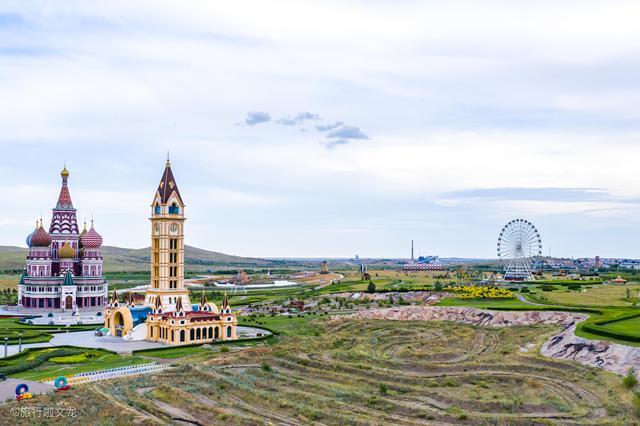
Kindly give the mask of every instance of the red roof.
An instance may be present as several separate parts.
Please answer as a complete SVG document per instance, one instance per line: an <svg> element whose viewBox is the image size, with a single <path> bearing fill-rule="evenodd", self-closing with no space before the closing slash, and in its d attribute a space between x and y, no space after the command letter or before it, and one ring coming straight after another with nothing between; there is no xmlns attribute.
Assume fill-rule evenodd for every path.
<svg viewBox="0 0 640 426"><path fill-rule="evenodd" d="M62 185L57 203L56 208L61 209L69 209L73 208L71 197L67 186L68 172L61 174L62 178ZM66 167L64 171L62 172L66 171Z"/></svg>

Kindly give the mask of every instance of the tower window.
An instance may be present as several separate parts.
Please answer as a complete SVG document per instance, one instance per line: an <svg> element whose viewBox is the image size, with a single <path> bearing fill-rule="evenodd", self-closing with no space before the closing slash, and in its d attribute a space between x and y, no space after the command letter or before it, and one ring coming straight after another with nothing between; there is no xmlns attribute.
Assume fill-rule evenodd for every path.
<svg viewBox="0 0 640 426"><path fill-rule="evenodd" d="M161 213L161 209L160 205L158 205L156 204L154 208L154 212L155 214L159 214Z"/></svg>
<svg viewBox="0 0 640 426"><path fill-rule="evenodd" d="M169 214L179 214L179 208L175 202L169 207Z"/></svg>

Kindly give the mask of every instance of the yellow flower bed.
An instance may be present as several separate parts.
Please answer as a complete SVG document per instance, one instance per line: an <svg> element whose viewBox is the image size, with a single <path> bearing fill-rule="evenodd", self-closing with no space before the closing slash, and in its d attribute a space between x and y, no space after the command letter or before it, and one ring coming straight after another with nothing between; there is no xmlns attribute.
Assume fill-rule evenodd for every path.
<svg viewBox="0 0 640 426"><path fill-rule="evenodd" d="M448 286L443 288L443 291L446 291L456 293L461 293L457 298L493 298L491 299L500 298L506 299L515 297L514 293L506 289L498 287L491 287L481 286L477 287L473 286Z"/></svg>

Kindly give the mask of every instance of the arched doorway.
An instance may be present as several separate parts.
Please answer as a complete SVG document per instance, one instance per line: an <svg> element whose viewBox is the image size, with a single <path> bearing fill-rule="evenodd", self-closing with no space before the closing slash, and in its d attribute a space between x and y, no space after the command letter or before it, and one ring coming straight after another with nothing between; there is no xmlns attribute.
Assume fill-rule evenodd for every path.
<svg viewBox="0 0 640 426"><path fill-rule="evenodd" d="M219 337L219 327L215 327L214 332L214 339L218 339Z"/></svg>
<svg viewBox="0 0 640 426"><path fill-rule="evenodd" d="M232 332L231 326L228 326L227 329L227 334L226 332L227 338L231 338Z"/></svg>
<svg viewBox="0 0 640 426"><path fill-rule="evenodd" d="M67 296L65 299L65 308L70 310L73 309L73 300L72 296Z"/></svg>
<svg viewBox="0 0 640 426"><path fill-rule="evenodd" d="M117 338L118 337L122 337L123 334L124 320L123 316L121 312L116 312L114 315L114 324Z"/></svg>

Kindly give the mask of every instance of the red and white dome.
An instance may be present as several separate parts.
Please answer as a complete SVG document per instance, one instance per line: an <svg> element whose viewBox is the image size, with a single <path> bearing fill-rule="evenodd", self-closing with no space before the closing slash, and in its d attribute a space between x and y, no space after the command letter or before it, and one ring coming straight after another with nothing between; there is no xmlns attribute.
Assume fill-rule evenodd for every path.
<svg viewBox="0 0 640 426"><path fill-rule="evenodd" d="M31 247L49 247L52 241L52 239L48 232L44 229L41 224L36 231L31 235Z"/></svg>
<svg viewBox="0 0 640 426"><path fill-rule="evenodd" d="M97 248L101 246L103 242L101 235L95 231L93 225L90 230L81 238L81 242L84 248Z"/></svg>

